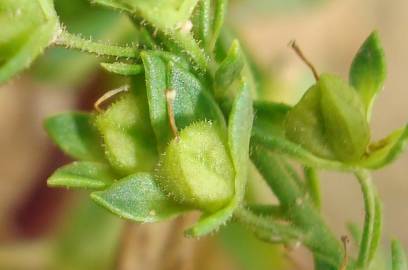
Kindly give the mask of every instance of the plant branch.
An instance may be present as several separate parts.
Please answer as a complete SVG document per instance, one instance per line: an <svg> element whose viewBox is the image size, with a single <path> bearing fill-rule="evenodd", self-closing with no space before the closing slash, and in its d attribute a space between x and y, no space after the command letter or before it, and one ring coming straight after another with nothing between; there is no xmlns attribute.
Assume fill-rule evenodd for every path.
<svg viewBox="0 0 408 270"><path fill-rule="evenodd" d="M335 267L339 267L343 259L343 250L338 240L328 228L315 208L308 199L304 197L303 191L299 188L296 182L290 175L278 156L271 152L259 146L252 148L251 157L254 163L279 200L282 206L286 211L289 218L294 225L306 235L303 242L314 254L318 258Z"/></svg>
<svg viewBox="0 0 408 270"><path fill-rule="evenodd" d="M93 54L107 56L119 57L130 58L136 58L139 56L139 52L136 48L111 45L95 42L67 32L63 29L58 36L54 43L56 45L79 50Z"/></svg>

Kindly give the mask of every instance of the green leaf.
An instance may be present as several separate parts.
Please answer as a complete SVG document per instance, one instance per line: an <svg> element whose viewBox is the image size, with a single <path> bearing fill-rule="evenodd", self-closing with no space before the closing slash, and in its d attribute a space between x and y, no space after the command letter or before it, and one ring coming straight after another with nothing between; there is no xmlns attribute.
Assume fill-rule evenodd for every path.
<svg viewBox="0 0 408 270"><path fill-rule="evenodd" d="M402 245L399 241L395 240L393 240L391 244L392 258L392 270L407 270L408 268L408 264L407 260L406 253Z"/></svg>
<svg viewBox="0 0 408 270"><path fill-rule="evenodd" d="M106 70L112 73L127 76L137 75L142 73L144 68L140 65L134 64L130 64L118 62L114 62L116 63L101 63L101 66Z"/></svg>
<svg viewBox="0 0 408 270"><path fill-rule="evenodd" d="M74 162L70 164L64 166L58 169L49 177L47 181L47 185L51 187L65 187L70 188L93 189L103 189L111 185L116 178L115 174L111 171L110 166L102 163L92 162L87 162Z"/></svg>
<svg viewBox="0 0 408 270"><path fill-rule="evenodd" d="M213 23L213 31L211 41L210 39L209 50L211 51L214 49L217 42L223 26L225 17L226 14L228 1L226 0L215 0L214 20Z"/></svg>
<svg viewBox="0 0 408 270"><path fill-rule="evenodd" d="M220 127L222 131L225 127L225 121L221 110L210 93L198 79L191 73L171 62L169 62L167 76L169 89L175 90L176 96L174 103L174 111L177 127L182 129L194 122L207 120L213 122Z"/></svg>
<svg viewBox="0 0 408 270"><path fill-rule="evenodd" d="M94 161L103 161L105 160L102 147L100 143L101 141L97 131L90 122L92 122L92 118L90 114L75 112L68 112L70 113L65 113L54 116L47 119L44 124L46 131L51 138L65 153L76 159Z"/></svg>
<svg viewBox="0 0 408 270"><path fill-rule="evenodd" d="M395 131L385 138L377 142L371 143L368 148L369 153L365 156L363 158L359 163L360 166L372 169L378 169L383 167L389 164L397 158L405 149L407 145L408 139L408 124L403 128L399 129Z"/></svg>
<svg viewBox="0 0 408 270"><path fill-rule="evenodd" d="M123 230L123 222L118 218L100 207L90 200L81 198L72 209L69 209L69 214L64 216L63 222L60 222L62 229L60 228L56 236L52 241L51 252L47 258L51 260L50 265L41 269L78 270L87 270L91 269L106 270L115 269L115 265L117 257L117 251Z"/></svg>
<svg viewBox="0 0 408 270"><path fill-rule="evenodd" d="M155 222L170 218L185 212L187 209L170 200L162 191L158 186L153 176L147 173L138 173L127 177L115 183L107 189L103 191L98 191L91 194L92 199L118 216L139 222Z"/></svg>
<svg viewBox="0 0 408 270"><path fill-rule="evenodd" d="M135 93L131 92L123 95L116 101L105 111L99 114L95 119L95 123L103 138L106 157L114 168L119 172L125 174L129 174L141 171L148 171L153 168L157 160L157 155L153 136L149 123L147 108L147 102L142 94L138 97Z"/></svg>
<svg viewBox="0 0 408 270"><path fill-rule="evenodd" d="M197 40L201 41L204 48L207 48L210 38L212 21L211 10L211 0L199 0L199 1L196 7L195 13L193 17L193 30Z"/></svg>
<svg viewBox="0 0 408 270"><path fill-rule="evenodd" d="M0 24L3 28L0 32L0 84L4 82L14 75L30 65L44 50L51 43L59 28L57 16L55 12L52 0L2 0L0 4Z"/></svg>
<svg viewBox="0 0 408 270"><path fill-rule="evenodd" d="M350 68L350 82L361 96L367 114L367 118L370 118L372 108L374 100L378 92L382 89L386 75L386 66L384 52L378 34L375 30L365 41L357 53Z"/></svg>
<svg viewBox="0 0 408 270"><path fill-rule="evenodd" d="M150 52L142 52L142 58L145 69L147 95L149 103L149 107L151 123L157 139L159 149L164 150L170 140L173 137L168 116L166 94L167 89L175 90L176 96L173 104L176 123L178 128L181 129L195 122L207 120L212 121L223 129L225 125L222 113L218 106L209 92L199 80L188 71L179 66L172 61L166 62L164 59Z"/></svg>
<svg viewBox="0 0 408 270"><path fill-rule="evenodd" d="M284 121L287 114L292 108L286 104L260 101L254 103L255 114L253 131L256 132L256 131L273 136L280 137L284 138Z"/></svg>
<svg viewBox="0 0 408 270"><path fill-rule="evenodd" d="M240 77L243 68L245 64L245 60L243 57L238 40L234 40L231 46L225 59L221 63L216 71L215 76L215 81L217 88L221 91L226 91L228 86L234 81ZM225 95L225 93L220 93L221 96Z"/></svg>
<svg viewBox="0 0 408 270"><path fill-rule="evenodd" d="M241 204L244 198L249 162L249 142L251 133L253 118L253 107L250 90L244 79L241 85L241 90L235 99L229 118L228 125L228 142L235 173L235 194L229 205L215 213L203 215L197 223L193 227L186 231L187 236L197 237L205 235L216 230L230 219L236 209L241 206Z"/></svg>
<svg viewBox="0 0 408 270"><path fill-rule="evenodd" d="M365 151L370 139L370 132L365 113L359 97L351 87L339 77L327 74L322 74L319 81L321 97L320 105L324 122L325 135L333 151L338 159L346 162L359 160Z"/></svg>

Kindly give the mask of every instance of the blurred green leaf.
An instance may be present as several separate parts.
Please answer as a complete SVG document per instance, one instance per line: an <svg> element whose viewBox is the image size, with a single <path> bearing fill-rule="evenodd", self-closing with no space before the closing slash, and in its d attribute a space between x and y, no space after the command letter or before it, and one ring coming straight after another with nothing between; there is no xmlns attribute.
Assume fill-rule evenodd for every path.
<svg viewBox="0 0 408 270"><path fill-rule="evenodd" d="M3 28L0 32L0 84L3 83L11 77L30 65L44 50L50 44L57 33L59 27L58 18L55 12L52 0L2 0L0 3L0 24Z"/></svg>
<svg viewBox="0 0 408 270"><path fill-rule="evenodd" d="M158 186L152 175L145 173L139 173L127 177L115 183L107 189L103 191L96 191L91 194L92 199L100 205L106 208L118 216L138 222L156 222L176 216L186 211L186 208L178 205L167 197Z"/></svg>
<svg viewBox="0 0 408 270"><path fill-rule="evenodd" d="M350 82L358 92L364 104L368 119L370 118L372 108L374 100L378 92L382 89L386 75L386 67L384 51L380 42L378 33L375 30L365 41L357 53L350 68Z"/></svg>
<svg viewBox="0 0 408 270"><path fill-rule="evenodd" d="M282 269L288 269L289 263L284 254L282 249L276 245L272 245L269 243L263 242L255 237L247 230L240 225L235 223L230 223L221 230L220 229L219 237L222 244L225 249L239 265L241 270L259 270Z"/></svg>
<svg viewBox="0 0 408 270"><path fill-rule="evenodd" d="M78 204L74 207L64 219L65 223L63 224L62 229L54 240L52 263L49 269L68 270L88 270L92 269L105 270L109 270L114 269L115 260L117 255L117 248L119 244L123 224L120 219L108 213L93 202L89 200L80 200Z"/></svg>
<svg viewBox="0 0 408 270"><path fill-rule="evenodd" d="M92 118L90 114L77 112L69 112L50 117L45 122L45 128L48 134L55 143L67 154L76 159L94 161L103 161L105 160L100 137L97 131L92 124Z"/></svg>
<svg viewBox="0 0 408 270"><path fill-rule="evenodd" d="M110 166L106 164L94 162L84 162L74 162L70 164L64 166L55 171L47 180L47 185L51 187L81 188L82 189L103 189L111 185L116 178L115 174L111 170Z"/></svg>
<svg viewBox="0 0 408 270"><path fill-rule="evenodd" d="M404 249L401 243L397 240L393 240L391 244L392 262L392 270L407 270L408 268L408 263L405 250Z"/></svg>
<svg viewBox="0 0 408 270"><path fill-rule="evenodd" d="M251 91L245 81L242 81L240 92L236 97L229 117L228 126L228 143L235 172L235 194L228 206L214 213L202 216L198 222L193 227L186 231L187 235L195 237L203 236L216 230L230 219L233 213L241 204L244 198L247 179L249 160L249 144L253 120L253 105L250 91Z"/></svg>

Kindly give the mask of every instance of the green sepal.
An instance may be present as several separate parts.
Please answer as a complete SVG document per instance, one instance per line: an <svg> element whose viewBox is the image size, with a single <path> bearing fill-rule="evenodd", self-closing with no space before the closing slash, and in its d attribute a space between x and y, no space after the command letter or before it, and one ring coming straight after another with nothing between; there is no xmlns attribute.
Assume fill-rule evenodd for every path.
<svg viewBox="0 0 408 270"><path fill-rule="evenodd" d="M406 253L400 241L394 239L391 243L392 266L392 270L408 270L408 262L407 258Z"/></svg>
<svg viewBox="0 0 408 270"><path fill-rule="evenodd" d="M228 143L235 173L234 186L235 184L235 191L234 196L228 205L214 213L208 214L204 214L194 226L186 231L186 235L192 237L199 237L210 233L218 229L230 219L237 208L240 207L244 198L246 185L249 161L249 144L253 120L253 107L250 89L244 79L241 83L241 87L240 91L236 97L229 117L228 126Z"/></svg>
<svg viewBox="0 0 408 270"><path fill-rule="evenodd" d="M91 161L105 161L102 145L101 147L101 139L96 129L92 124L93 120L91 114L76 112L69 112L53 116L48 118L44 123L45 128L48 134L55 143L67 154L75 159Z"/></svg>
<svg viewBox="0 0 408 270"><path fill-rule="evenodd" d="M378 92L382 89L386 76L386 63L383 49L379 37L378 33L374 30L362 45L354 58L350 68L349 76L351 85L356 89L359 94L364 105L367 116L369 120L374 100Z"/></svg>
<svg viewBox="0 0 408 270"><path fill-rule="evenodd" d="M103 138L106 157L112 166L119 172L123 174L130 174L139 171L148 171L153 168L157 160L157 154L154 145L154 138L149 123L146 100L143 96L137 96L135 93L131 92L123 95L116 101L105 111L97 115L95 119L95 123Z"/></svg>
<svg viewBox="0 0 408 270"><path fill-rule="evenodd" d="M324 127L322 124L324 122L320 107L321 92L318 85L316 84L307 90L302 98L288 113L284 123L285 129L285 134L286 138L293 142L294 142L314 155L327 159L335 159L335 155L332 150L326 137Z"/></svg>
<svg viewBox="0 0 408 270"><path fill-rule="evenodd" d="M320 106L324 122L325 135L333 152L339 160L346 162L352 162L358 160L363 156L370 139L370 132L363 106L359 97L355 92L353 88L340 78L336 76L327 74L321 74L319 82L321 94Z"/></svg>
<svg viewBox="0 0 408 270"><path fill-rule="evenodd" d="M179 129L186 127L195 122L208 120L212 121L222 129L224 129L225 123L222 112L209 92L201 82L188 71L183 68L172 61L167 61L154 53L145 51L141 53L145 71L147 95L149 106L150 119L157 141L160 151L163 151L173 136L170 125L167 109L166 91L170 89L175 91L176 95L173 105L176 124Z"/></svg>
<svg viewBox="0 0 408 270"><path fill-rule="evenodd" d="M91 189L103 189L111 185L116 178L116 175L112 171L109 165L103 163L95 162L89 162L83 161L81 162L74 162L70 164L64 166L58 169L49 177L47 181L47 185L51 187L64 187L68 188Z"/></svg>
<svg viewBox="0 0 408 270"><path fill-rule="evenodd" d="M178 128L182 129L195 122L202 121L211 121L223 131L225 130L225 119L222 112L209 91L205 87L193 74L186 70L171 62L169 62L167 68L168 87L176 92L176 97L174 101L174 112L176 123Z"/></svg>
<svg viewBox="0 0 408 270"><path fill-rule="evenodd" d="M359 163L360 166L372 169L378 169L383 167L389 164L397 158L405 149L407 145L408 139L408 124L403 128L399 129L395 131L385 138L377 142L371 143L368 148L368 152L362 159Z"/></svg>
<svg viewBox="0 0 408 270"><path fill-rule="evenodd" d="M186 207L178 205L165 194L162 191L158 186L153 176L148 173L136 173L138 174L131 175L116 182L107 189L103 191L98 191L91 193L91 197L95 202L104 207L113 213L123 218L129 219L138 222L156 222L176 216L188 210Z"/></svg>
<svg viewBox="0 0 408 270"><path fill-rule="evenodd" d="M218 91L226 91L228 86L235 80L240 78L240 75L245 64L245 60L243 57L241 49L238 40L234 40L225 58L221 63L216 71L215 76L215 82L217 86ZM217 95L221 95L222 97L226 93L218 93L217 91Z"/></svg>
<svg viewBox="0 0 408 270"><path fill-rule="evenodd" d="M3 28L0 32L0 84L4 82L17 73L30 66L33 61L37 58L52 41L58 31L59 26L57 17L52 0L2 0L0 3L0 24Z"/></svg>

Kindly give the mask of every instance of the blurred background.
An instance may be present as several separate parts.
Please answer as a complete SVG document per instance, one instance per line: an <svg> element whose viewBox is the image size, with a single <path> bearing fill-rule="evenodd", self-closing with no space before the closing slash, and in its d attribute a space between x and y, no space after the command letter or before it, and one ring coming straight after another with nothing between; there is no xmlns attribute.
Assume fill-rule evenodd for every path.
<svg viewBox="0 0 408 270"><path fill-rule="evenodd" d="M124 269L210 269L214 270L311 269L311 257L302 247L292 248L287 253L283 248L259 242L238 225L231 224L215 236L198 240L184 239L181 230L193 221L193 216L153 225L129 225L96 206L81 192L46 188L46 179L55 169L70 161L48 139L42 127L42 119L54 113L71 110L91 110L94 102L102 93L120 84L122 78L109 75L100 69L96 58L58 48L50 48L31 69L0 88L0 270L70 269ZM373 138L378 139L405 124L408 118L408 94L406 84L408 65L408 15L408 0L382 1L378 0L231 0L228 21L268 78L263 82L268 90L262 98L294 104L314 81L311 73L286 45L294 38L319 71L336 73L346 78L352 58L365 38L375 29L379 31L386 54L388 65L388 76L384 89L378 97L372 119ZM69 31L102 40L117 42L131 42L133 35L131 24L124 15L90 6L86 0L55 0L59 15ZM408 200L408 155L373 175L384 204L384 235L383 244L387 245L390 238L397 237L408 249L408 214L406 207ZM345 224L351 221L361 225L363 217L363 206L360 191L356 181L347 175L322 172L323 212L327 221L339 237L348 233Z"/></svg>

